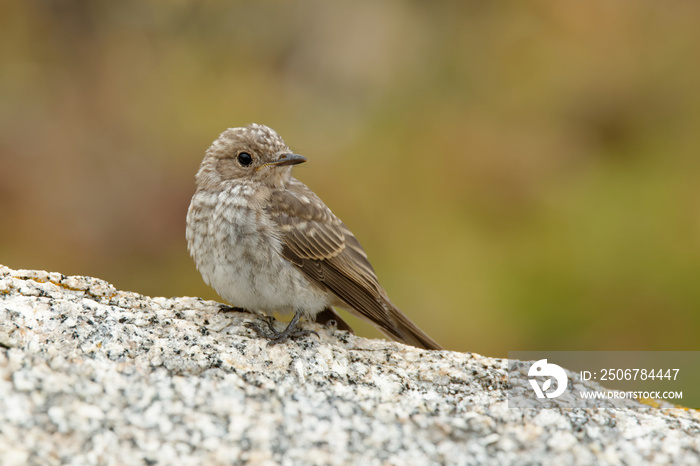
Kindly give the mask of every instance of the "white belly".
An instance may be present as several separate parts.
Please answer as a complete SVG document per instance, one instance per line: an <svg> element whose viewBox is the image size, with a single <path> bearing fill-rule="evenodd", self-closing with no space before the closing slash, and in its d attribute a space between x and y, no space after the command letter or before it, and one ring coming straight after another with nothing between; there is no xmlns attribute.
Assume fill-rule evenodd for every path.
<svg viewBox="0 0 700 466"><path fill-rule="evenodd" d="M230 304L250 310L257 310L269 313L276 311L281 312L300 311L309 316L313 316L328 306L330 302L325 291L311 284L297 268L281 256L282 244L280 239L268 233L273 223L266 215L255 218L255 211L242 208L235 203L230 193L219 195L198 192L193 199L187 216L187 237L189 250L205 282L214 288L219 295ZM199 208L194 208L195 202Z"/></svg>

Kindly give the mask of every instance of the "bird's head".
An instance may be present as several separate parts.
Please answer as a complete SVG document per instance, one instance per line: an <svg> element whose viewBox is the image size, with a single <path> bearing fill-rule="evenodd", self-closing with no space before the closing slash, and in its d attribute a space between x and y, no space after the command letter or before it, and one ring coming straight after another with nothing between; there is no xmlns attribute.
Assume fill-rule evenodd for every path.
<svg viewBox="0 0 700 466"><path fill-rule="evenodd" d="M223 132L208 149L196 177L198 186L205 186L211 184L218 184L224 181L245 182L258 182L271 187L283 187L291 176L291 166L308 161L305 157L293 153L278 134L269 127L253 123L244 127L230 128Z"/></svg>

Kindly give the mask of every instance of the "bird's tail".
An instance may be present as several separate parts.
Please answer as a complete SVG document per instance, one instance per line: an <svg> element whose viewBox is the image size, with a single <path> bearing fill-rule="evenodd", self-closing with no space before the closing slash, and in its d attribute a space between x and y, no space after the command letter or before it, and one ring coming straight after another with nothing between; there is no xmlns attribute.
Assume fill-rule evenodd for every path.
<svg viewBox="0 0 700 466"><path fill-rule="evenodd" d="M371 323L389 338L410 345L431 350L442 350L443 348L434 340L423 331L390 301L383 289L380 288L379 293L381 298L374 301L369 313L364 307L359 311L350 306L346 308L351 313ZM383 312L378 311L380 307Z"/></svg>
<svg viewBox="0 0 700 466"><path fill-rule="evenodd" d="M409 318L387 299L386 304L388 315L390 322L385 323L377 323L378 327L384 334L393 339L410 345L431 350L442 350L442 347L415 324Z"/></svg>

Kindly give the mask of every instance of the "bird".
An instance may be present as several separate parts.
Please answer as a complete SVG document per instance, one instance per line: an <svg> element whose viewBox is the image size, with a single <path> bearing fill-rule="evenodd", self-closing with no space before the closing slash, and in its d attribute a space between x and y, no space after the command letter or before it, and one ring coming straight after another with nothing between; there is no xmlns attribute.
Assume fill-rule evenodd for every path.
<svg viewBox="0 0 700 466"><path fill-rule="evenodd" d="M244 127L226 129L208 148L195 177L196 190L187 212L186 235L188 250L205 282L235 309L249 310L268 316L267 331L255 322L249 325L259 336L268 338L271 345L313 333L298 327L301 318L322 323L334 322L339 329L353 331L333 307L339 307L372 324L391 339L420 348L439 351L442 347L415 324L393 304L380 284L364 250L352 232L309 187L291 175L292 166L307 162L307 157L292 152L276 131L264 125L252 123ZM276 331L272 316L274 312L295 314L284 331Z"/></svg>

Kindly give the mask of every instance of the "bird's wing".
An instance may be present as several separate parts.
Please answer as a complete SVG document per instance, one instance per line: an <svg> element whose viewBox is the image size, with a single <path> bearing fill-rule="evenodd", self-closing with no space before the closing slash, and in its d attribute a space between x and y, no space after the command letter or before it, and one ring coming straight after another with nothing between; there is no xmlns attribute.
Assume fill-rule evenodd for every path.
<svg viewBox="0 0 700 466"><path fill-rule="evenodd" d="M329 290L349 306L351 312L375 325L391 338L425 348L440 349L439 345L433 341L392 304L381 287L361 245L350 231L310 189L296 179L292 180L285 189L274 191L265 210L282 231L283 248L282 253L284 257L299 268L313 284Z"/></svg>
<svg viewBox="0 0 700 466"><path fill-rule="evenodd" d="M326 269L333 269L354 282L361 283L367 292L376 293L379 286L375 273L362 247L350 231L308 187L296 179L292 179L286 189L274 191L266 210L283 233L283 254L285 258L299 267L318 282L327 285L325 276L322 272Z"/></svg>

